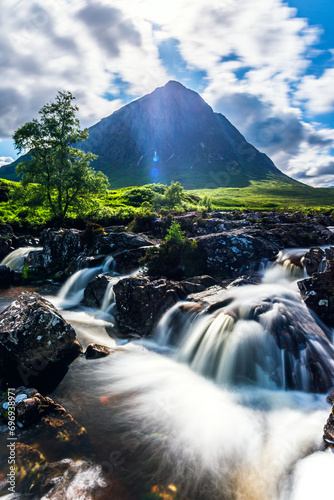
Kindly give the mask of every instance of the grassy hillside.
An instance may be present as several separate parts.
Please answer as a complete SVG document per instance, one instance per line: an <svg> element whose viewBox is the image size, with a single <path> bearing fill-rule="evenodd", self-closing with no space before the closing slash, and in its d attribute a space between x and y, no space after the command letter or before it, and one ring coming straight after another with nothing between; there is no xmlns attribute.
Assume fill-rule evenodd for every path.
<svg viewBox="0 0 334 500"><path fill-rule="evenodd" d="M311 209L326 210L334 208L334 189L326 188L314 188L304 185L294 185L272 180L268 182L260 182L252 181L250 186L243 188L226 188L193 190L189 192L201 197L206 196L211 197L214 208L226 208L269 209L304 210Z"/></svg>
<svg viewBox="0 0 334 500"><path fill-rule="evenodd" d="M174 207L173 213L181 213L187 211L201 211L205 209L223 209L231 210L235 209L300 211L307 212L314 211L326 213L331 212L334 207L334 189L323 189L285 183L274 180L268 182L260 182L252 181L250 186L242 188L230 188L204 189L185 191L182 203ZM79 206L70 210L65 225L84 228L87 220L106 226L127 224L135 218L137 213L140 217L147 217L155 213L167 214L171 209L164 205L157 206L156 200L163 197L166 192L167 186L160 184L152 184L139 187L128 187L108 191L98 196L81 198ZM10 223L16 231L38 231L51 224L55 223L47 206L43 201L37 185L31 184L24 190L19 183L0 179L0 223Z"/></svg>

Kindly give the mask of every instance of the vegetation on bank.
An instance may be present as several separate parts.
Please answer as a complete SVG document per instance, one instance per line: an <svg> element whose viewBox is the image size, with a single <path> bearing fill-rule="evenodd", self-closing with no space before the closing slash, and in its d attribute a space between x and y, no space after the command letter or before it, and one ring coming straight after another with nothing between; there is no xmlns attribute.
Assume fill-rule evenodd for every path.
<svg viewBox="0 0 334 500"><path fill-rule="evenodd" d="M330 214L334 211L334 189L326 189L281 185L277 182L262 184L255 182L248 188L222 188L211 190L184 191L178 182L168 186L160 184L151 184L139 187L129 187L116 190L106 190L99 194L80 194L76 206L69 207L63 226L85 228L87 220L105 226L116 225L130 225L130 229L136 232L149 232L150 222L159 215L172 215L181 214L187 211L236 210L246 209L272 211L297 211ZM38 184L29 184L23 187L20 183L0 179L0 223L10 223L16 232L38 231L47 226L56 226L60 224L53 214L49 206L44 202Z"/></svg>
<svg viewBox="0 0 334 500"><path fill-rule="evenodd" d="M151 247L147 249L146 254L139 262L146 267L148 275L153 276L166 276L167 278L182 279L180 278L195 276L199 274L203 274L203 270L206 266L206 261L203 253L195 240L191 240L185 237L185 232L181 230L180 224L174 220L171 224L164 241L159 247Z"/></svg>

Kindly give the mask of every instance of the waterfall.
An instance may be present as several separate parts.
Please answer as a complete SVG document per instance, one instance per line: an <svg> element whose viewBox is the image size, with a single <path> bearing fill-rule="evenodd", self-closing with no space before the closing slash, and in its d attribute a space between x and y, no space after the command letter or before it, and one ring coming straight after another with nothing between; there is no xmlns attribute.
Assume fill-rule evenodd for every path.
<svg viewBox="0 0 334 500"><path fill-rule="evenodd" d="M69 308L77 306L82 300L86 286L99 274L104 273L112 273L114 276L119 274L115 272L116 264L112 256L108 256L100 266L82 269L73 274L64 284L58 293L57 302L62 308Z"/></svg>
<svg viewBox="0 0 334 500"><path fill-rule="evenodd" d="M207 302L203 293L201 304L189 301L176 304L160 320L153 341L160 349L153 350L147 341L144 347L130 343L115 355L91 363L81 359L71 365L67 378L54 395L86 427L96 440L96 451L101 454L101 463L105 464L111 450L116 450L126 466L117 472L125 484L133 485L138 497L152 486L151 493L158 491L155 485L172 485L177 498L188 498L194 500L307 500L311 499L326 500L332 496L331 470L334 466L334 455L330 450L322 451L322 431L330 410L324 393L333 385L334 361L332 333L311 313L300 299L292 267L282 265L287 259L301 270L294 257L285 255L281 262L265 269L262 284L223 288L215 300L212 291ZM112 302L112 281L103 300L103 310ZM83 400L79 411L73 393L80 394Z"/></svg>
<svg viewBox="0 0 334 500"><path fill-rule="evenodd" d="M11 270L18 271L22 270L24 266L25 259L31 252L44 250L40 247L22 247L13 251L8 255L1 261L1 265L7 265Z"/></svg>
<svg viewBox="0 0 334 500"><path fill-rule="evenodd" d="M269 389L290 389L317 392L326 392L334 383L334 351L332 343L332 332L328 329L310 313L296 289L296 281L292 281L291 270L279 264L265 270L262 284L228 288L224 293L220 292L219 300L224 302L212 308L190 303L178 303L164 315L157 328L155 335L156 342L168 346L178 346L175 356L178 361L187 364L195 371L223 386L238 386L248 384ZM285 262L290 257L286 255L280 262ZM296 276L293 268L292 275Z"/></svg>

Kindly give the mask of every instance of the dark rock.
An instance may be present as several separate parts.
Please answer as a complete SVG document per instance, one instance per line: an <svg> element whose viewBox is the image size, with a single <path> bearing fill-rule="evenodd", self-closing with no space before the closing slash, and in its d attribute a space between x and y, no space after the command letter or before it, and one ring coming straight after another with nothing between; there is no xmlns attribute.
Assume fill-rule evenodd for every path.
<svg viewBox="0 0 334 500"><path fill-rule="evenodd" d="M93 343L88 345L86 349L85 354L86 359L96 359L105 357L112 353L115 353L121 351L121 349L117 349Z"/></svg>
<svg viewBox="0 0 334 500"><path fill-rule="evenodd" d="M43 250L30 253L25 261L25 265L29 266L30 271L43 277L49 276L57 272L66 270L68 275L77 269L77 260L84 246L80 236L82 232L75 229L66 229L54 230L49 228L43 231L41 235L40 243L43 247Z"/></svg>
<svg viewBox="0 0 334 500"><path fill-rule="evenodd" d="M185 280L177 282L164 279L157 280L152 278L144 277L128 277L119 281L114 287L116 306L116 311L115 316L121 332L134 332L140 335L148 335L152 334L154 329L162 315L177 302L186 298L188 294L198 292L205 289L204 285Z"/></svg>
<svg viewBox="0 0 334 500"><path fill-rule="evenodd" d="M114 252L133 249L137 249L144 246L151 246L157 243L156 241L144 236L143 235L129 232L120 232L116 233L112 232L108 232L106 228L106 234L102 233L97 236L93 247L93 251L97 254L104 254L108 255Z"/></svg>
<svg viewBox="0 0 334 500"><path fill-rule="evenodd" d="M6 287L12 283L14 282L14 273L8 266L4 265L0 265L0 287Z"/></svg>
<svg viewBox="0 0 334 500"><path fill-rule="evenodd" d="M314 248L312 247L305 255L303 259L303 264L309 276L315 273L319 270L319 266L321 262L322 262L325 255L325 251L320 248Z"/></svg>
<svg viewBox="0 0 334 500"><path fill-rule="evenodd" d="M329 416L327 422L324 427L323 432L324 432L323 437L326 447L334 448L334 416L333 409L332 407L332 411Z"/></svg>
<svg viewBox="0 0 334 500"><path fill-rule="evenodd" d="M12 250L13 231L11 226L7 224L0 224L0 263Z"/></svg>
<svg viewBox="0 0 334 500"><path fill-rule="evenodd" d="M302 280L297 283L302 297L305 303L310 309L316 313L318 317L322 320L324 324L330 327L334 327L334 269L321 273L314 273L312 278Z"/></svg>
<svg viewBox="0 0 334 500"><path fill-rule="evenodd" d="M272 235L280 246L280 248L307 247L318 245L334 244L334 234L327 228L319 224L307 222L301 223L287 224L280 224L275 228L268 230L267 236Z"/></svg>
<svg viewBox="0 0 334 500"><path fill-rule="evenodd" d="M101 308L106 291L107 287L116 284L119 278L106 274L100 274L93 279L87 286L85 289L82 304L88 307L97 308Z"/></svg>
<svg viewBox="0 0 334 500"><path fill-rule="evenodd" d="M249 285L257 285L261 283L262 278L260 274L256 272L252 272L247 275L243 275L238 278L230 283L229 282L228 288Z"/></svg>
<svg viewBox="0 0 334 500"><path fill-rule="evenodd" d="M241 229L213 235L202 236L195 238L200 248L205 251L208 271L216 275L232 276L241 271L248 269L253 262L266 258L271 259L277 254L279 247L274 241L270 241L265 232L251 229Z"/></svg>
<svg viewBox="0 0 334 500"><path fill-rule="evenodd" d="M120 253L115 254L114 257L117 267L118 272L122 274L129 274L135 272L140 267L139 262L140 259L145 256L147 247L139 247L141 248L128 250Z"/></svg>
<svg viewBox="0 0 334 500"><path fill-rule="evenodd" d="M52 304L35 293L23 292L13 303L0 314L0 357L2 358L1 377L9 382L12 378L20 380L26 385L30 383L42 388L44 383L50 383L65 373L66 367L81 353L81 347L77 340L73 327L66 322ZM50 373L50 380L46 377L46 373Z"/></svg>

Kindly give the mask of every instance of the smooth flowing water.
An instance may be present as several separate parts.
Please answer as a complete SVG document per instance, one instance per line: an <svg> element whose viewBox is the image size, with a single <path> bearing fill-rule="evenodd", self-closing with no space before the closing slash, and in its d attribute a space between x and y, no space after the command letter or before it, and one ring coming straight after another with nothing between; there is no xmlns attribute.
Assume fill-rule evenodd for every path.
<svg viewBox="0 0 334 500"><path fill-rule="evenodd" d="M81 359L72 365L69 373L53 395L87 428L96 446L98 459L107 477L121 477L138 498L155 485L172 486L176 499L203 500L326 500L332 496L332 472L334 468L334 456L331 450L324 451L322 432L330 410L324 392L332 386L334 372L332 334L305 306L298 293L295 278L304 276L304 271L283 259L279 264L266 269L261 284L228 289L219 295L219 304L198 305L191 302L181 302L168 311L158 325L153 342L127 344L117 355L92 362ZM168 355L147 350L153 345ZM104 309L109 306L105 297Z"/></svg>
<svg viewBox="0 0 334 500"><path fill-rule="evenodd" d="M334 455L330 449L325 451L322 439L323 427L330 412L325 393L333 385L334 357L331 332L306 307L299 297L296 280L306 276L302 267L294 264L293 253L279 255L277 265L265 268L261 284L227 288L202 303L180 302L164 315L151 342L129 342L116 353L99 360L77 359L52 396L66 408L87 430L94 447L95 461L108 484L120 479L129 489L134 499L150 498L163 498L183 500L326 500L332 497L332 475L334 468ZM97 314L112 312L114 302L112 281L105 293L101 311L65 310L61 313L72 323L82 345L94 342L116 347L116 342L109 333L117 333L108 316L96 318ZM105 266L79 271L65 284L60 297L65 306L78 305L85 286L97 273L109 271ZM78 495L68 490L63 492L63 499L100 498L87 493ZM169 497L153 496L157 485L173 492ZM96 481L97 470L93 464L91 482Z"/></svg>
<svg viewBox="0 0 334 500"><path fill-rule="evenodd" d="M24 263L25 259L31 252L44 250L40 247L20 247L12 252L1 261L1 265L7 265L10 269L15 271L22 270Z"/></svg>

